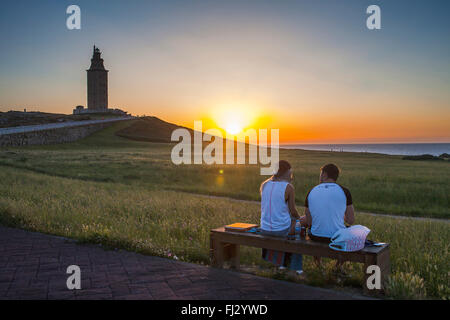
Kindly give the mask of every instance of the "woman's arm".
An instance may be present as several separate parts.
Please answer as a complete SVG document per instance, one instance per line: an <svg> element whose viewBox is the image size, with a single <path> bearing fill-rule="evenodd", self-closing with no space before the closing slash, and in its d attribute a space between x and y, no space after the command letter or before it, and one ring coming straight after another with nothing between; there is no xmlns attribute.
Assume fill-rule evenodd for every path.
<svg viewBox="0 0 450 320"><path fill-rule="evenodd" d="M286 201L287 201L290 214L291 218L290 235L296 234L295 233L295 228L296 220L301 218L300 217L296 208L295 201L295 191L294 187L290 184L288 184L286 188Z"/></svg>
<svg viewBox="0 0 450 320"><path fill-rule="evenodd" d="M300 217L298 212L296 208L295 201L295 192L294 187L290 184L288 184L286 188L286 201L288 202L288 206L290 214L292 219L299 219Z"/></svg>
<svg viewBox="0 0 450 320"><path fill-rule="evenodd" d="M305 214L304 218L305 216L304 222L306 226L306 227L310 228L312 225L312 219L311 214L308 207L306 207L305 210Z"/></svg>

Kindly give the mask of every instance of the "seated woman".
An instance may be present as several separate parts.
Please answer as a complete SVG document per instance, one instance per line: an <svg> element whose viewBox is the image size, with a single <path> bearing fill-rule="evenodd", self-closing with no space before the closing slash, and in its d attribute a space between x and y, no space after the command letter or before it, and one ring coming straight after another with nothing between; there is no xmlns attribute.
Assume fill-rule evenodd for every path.
<svg viewBox="0 0 450 320"><path fill-rule="evenodd" d="M295 194L293 185L291 183L293 179L293 175L290 163L282 159L279 163L279 168L276 174L262 183L260 188L261 196L261 232L263 235L286 238L289 235L295 235L295 226L296 220L300 218L295 205ZM302 255L278 252L263 249L263 258L272 262L278 265L283 265L279 268L285 268L290 258L290 270L299 275L303 273L302 268Z"/></svg>

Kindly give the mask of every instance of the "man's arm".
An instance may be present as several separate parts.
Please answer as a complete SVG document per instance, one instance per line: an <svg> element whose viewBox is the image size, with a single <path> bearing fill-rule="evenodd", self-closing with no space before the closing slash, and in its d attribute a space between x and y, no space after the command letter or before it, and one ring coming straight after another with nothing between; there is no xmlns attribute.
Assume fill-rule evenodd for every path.
<svg viewBox="0 0 450 320"><path fill-rule="evenodd" d="M344 217L344 222L350 225L352 225L355 221L354 212L353 201L352 196L350 192L347 188L341 186L345 194L346 198L346 211Z"/></svg>
<svg viewBox="0 0 450 320"><path fill-rule="evenodd" d="M348 205L346 208L346 210L344 218L344 222L345 222L350 225L352 225L355 221L354 213L354 209L353 205Z"/></svg>

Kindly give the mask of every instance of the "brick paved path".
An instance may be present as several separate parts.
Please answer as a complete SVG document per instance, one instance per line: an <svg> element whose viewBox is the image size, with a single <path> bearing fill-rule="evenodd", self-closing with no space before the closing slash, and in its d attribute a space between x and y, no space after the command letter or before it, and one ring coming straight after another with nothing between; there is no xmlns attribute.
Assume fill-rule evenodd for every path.
<svg viewBox="0 0 450 320"><path fill-rule="evenodd" d="M0 299L208 299L352 299L361 297L319 288L259 277L228 270L221 270L199 265L124 251L108 251L94 245L81 245L72 240L0 226ZM67 275L66 268L73 263L81 267L81 290L68 290L66 286Z"/></svg>

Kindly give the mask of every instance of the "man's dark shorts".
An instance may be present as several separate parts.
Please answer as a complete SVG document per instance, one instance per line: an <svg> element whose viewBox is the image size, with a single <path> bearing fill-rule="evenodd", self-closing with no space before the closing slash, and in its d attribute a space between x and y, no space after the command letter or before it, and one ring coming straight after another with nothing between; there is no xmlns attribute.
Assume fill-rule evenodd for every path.
<svg viewBox="0 0 450 320"><path fill-rule="evenodd" d="M329 243L331 242L331 238L326 237L322 237L313 235L312 234L310 230L308 230L308 234L310 239L313 241L325 243Z"/></svg>
<svg viewBox="0 0 450 320"><path fill-rule="evenodd" d="M316 236L311 233L310 229L308 229L308 234L309 238L313 241L327 243L332 243L331 238L325 237ZM350 227L346 225L346 228Z"/></svg>

